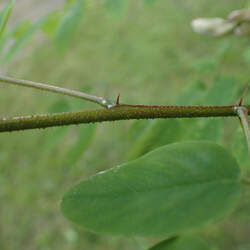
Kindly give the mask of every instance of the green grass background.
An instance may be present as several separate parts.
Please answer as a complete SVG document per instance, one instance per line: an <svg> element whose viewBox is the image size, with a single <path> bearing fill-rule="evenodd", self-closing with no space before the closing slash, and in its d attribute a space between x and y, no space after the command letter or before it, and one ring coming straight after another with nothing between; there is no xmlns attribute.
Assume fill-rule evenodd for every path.
<svg viewBox="0 0 250 250"><path fill-rule="evenodd" d="M238 98L250 79L250 38L230 36L216 39L195 34L190 27L191 20L198 17L226 16L230 11L244 7L249 2L245 0L197 0L159 0L151 7L141 8L139 1L130 1L128 11L120 16L112 16L101 7L92 7L85 11L83 20L65 56L59 56L52 41L46 38L36 39L12 62L2 66L2 70L10 76L42 82L54 83L60 86L87 91L113 99L121 92L121 102L135 104L174 104L184 88L197 81L202 81L210 87L218 77L231 77L237 81ZM132 121L123 121L98 124L97 130L91 143L75 164L68 164L65 158L70 148L76 144L79 127L88 125L72 126L66 129L57 128L0 134L0 249L12 250L16 249L63 250L89 249L94 250L131 250L144 249L159 239L128 238L96 235L85 231L67 221L60 211L60 200L64 192L78 182L100 171L124 162L127 153L136 141L128 135ZM0 84L0 117L26 114L44 113L57 110L77 110L98 107L94 105L49 93ZM250 220L249 207L250 193L249 188L245 188L242 203L231 217L217 225L212 225L197 232L208 239L213 249L234 249L246 250L250 248ZM239 126L237 119L225 119L224 136L224 145L231 149L231 129ZM219 61L217 55L221 55Z"/></svg>

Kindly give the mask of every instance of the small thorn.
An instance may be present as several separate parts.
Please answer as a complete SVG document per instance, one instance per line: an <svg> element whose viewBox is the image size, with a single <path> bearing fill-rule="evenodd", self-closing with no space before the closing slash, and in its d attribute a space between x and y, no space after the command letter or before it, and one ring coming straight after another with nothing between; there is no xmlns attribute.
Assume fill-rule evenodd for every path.
<svg viewBox="0 0 250 250"><path fill-rule="evenodd" d="M119 105L120 96L120 92L117 98L116 105Z"/></svg>
<svg viewBox="0 0 250 250"><path fill-rule="evenodd" d="M250 82L247 87L244 91L240 99L239 106L242 106L243 101L245 96L246 95L248 90L250 86Z"/></svg>

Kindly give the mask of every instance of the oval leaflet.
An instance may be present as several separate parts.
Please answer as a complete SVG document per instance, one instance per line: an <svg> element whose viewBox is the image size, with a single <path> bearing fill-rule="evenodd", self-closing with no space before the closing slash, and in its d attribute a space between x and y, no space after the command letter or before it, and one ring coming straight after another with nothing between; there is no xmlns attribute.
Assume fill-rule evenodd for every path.
<svg viewBox="0 0 250 250"><path fill-rule="evenodd" d="M97 174L75 186L64 195L61 206L63 214L72 221L93 232L132 236L136 235L145 236L171 235L216 221L231 212L236 205L240 197L240 172L237 162L229 152L217 144L206 142L186 142L170 144L157 149L135 160L110 169L101 174Z"/></svg>

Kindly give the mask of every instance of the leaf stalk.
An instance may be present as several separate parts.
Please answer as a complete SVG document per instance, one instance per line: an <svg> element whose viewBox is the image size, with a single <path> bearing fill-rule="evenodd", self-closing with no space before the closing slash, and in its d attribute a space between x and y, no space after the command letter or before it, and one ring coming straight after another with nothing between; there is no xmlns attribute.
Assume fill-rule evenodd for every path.
<svg viewBox="0 0 250 250"><path fill-rule="evenodd" d="M116 104L113 104L109 101L102 97L97 96L88 94L83 92L72 90L52 85L41 83L25 80L21 80L10 77L4 76L0 76L0 82L24 87L28 87L43 90L45 91L57 93L73 97L83 99L88 101L93 102L107 108L110 108Z"/></svg>

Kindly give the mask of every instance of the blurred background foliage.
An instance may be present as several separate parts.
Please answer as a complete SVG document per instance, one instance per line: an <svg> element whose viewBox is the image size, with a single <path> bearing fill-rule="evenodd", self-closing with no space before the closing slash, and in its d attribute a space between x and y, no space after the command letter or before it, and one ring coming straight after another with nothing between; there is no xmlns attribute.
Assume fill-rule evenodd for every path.
<svg viewBox="0 0 250 250"><path fill-rule="evenodd" d="M14 6L12 15L0 41L0 73L14 77L41 82L53 83L68 88L80 90L114 99L121 92L121 102L135 104L224 105L236 103L250 79L249 75L250 59L250 37L240 37L228 36L218 39L200 36L192 32L189 22L198 17L227 16L231 11L249 6L249 0L223 0L219 1L191 0L104 0L100 1L18 0ZM160 239L129 238L102 236L86 232L69 222L61 215L59 203L63 193L74 184L98 172L139 156L157 147L173 142L187 140L212 140L232 150L239 162L245 174L249 174L249 160L244 136L236 118L219 118L215 119L203 119L126 121L93 125L84 125L20 132L6 133L0 134L0 249L33 249L50 250L63 249L123 250L144 249ZM62 96L0 84L0 117L40 113L48 113L78 110L97 107L96 105ZM241 204L230 218L218 224L207 227L198 233L209 240L214 250L246 250L250 248L249 234L250 230L250 189L245 188ZM0 2L1 9L8 5L8 0ZM250 100L248 95L245 102Z"/></svg>

